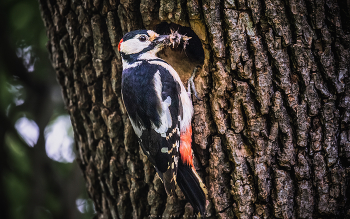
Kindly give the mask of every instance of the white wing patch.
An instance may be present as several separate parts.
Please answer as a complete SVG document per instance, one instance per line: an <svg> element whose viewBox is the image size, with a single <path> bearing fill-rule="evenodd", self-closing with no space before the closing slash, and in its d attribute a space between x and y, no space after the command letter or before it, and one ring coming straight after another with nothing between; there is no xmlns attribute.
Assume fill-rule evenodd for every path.
<svg viewBox="0 0 350 219"><path fill-rule="evenodd" d="M171 98L169 95L163 102L162 99L162 85L161 78L159 70L155 73L153 80L154 88L156 92L157 97L160 101L161 105L161 111L159 112L161 124L158 128L152 122L152 127L156 132L160 133L162 137L166 137L166 133L169 128L171 128L172 124L172 120L171 115L169 108L171 104Z"/></svg>
<svg viewBox="0 0 350 219"><path fill-rule="evenodd" d="M168 147L162 147L161 150L162 153L168 153Z"/></svg>
<svg viewBox="0 0 350 219"><path fill-rule="evenodd" d="M155 89L158 99L162 100L161 94L162 92L162 85L161 78L159 70L155 73L153 80L154 89Z"/></svg>
<svg viewBox="0 0 350 219"><path fill-rule="evenodd" d="M182 103L183 109L183 118L180 117L180 130L181 132L185 132L187 128L191 123L191 121L193 113L193 109L192 102L189 97L187 92L179 76L175 70L168 64L164 62L160 61L152 61L149 63L160 65L169 71L175 80L180 84L181 90L180 98Z"/></svg>

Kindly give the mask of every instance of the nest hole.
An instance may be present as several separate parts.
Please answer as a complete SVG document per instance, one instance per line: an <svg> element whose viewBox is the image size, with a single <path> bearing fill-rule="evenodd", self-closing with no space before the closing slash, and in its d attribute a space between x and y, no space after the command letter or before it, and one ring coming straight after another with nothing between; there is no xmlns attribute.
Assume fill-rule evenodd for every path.
<svg viewBox="0 0 350 219"><path fill-rule="evenodd" d="M156 26L156 30L155 31L159 34L166 35L171 33L171 31L178 31L179 34L188 36L192 38L188 42L188 43L185 47L182 43L176 48L167 47L160 52L158 56L170 64L177 72L184 83L191 77L192 73L196 66L202 66L204 62L204 50L201 41L194 31L190 27L186 27L173 23L162 22Z"/></svg>

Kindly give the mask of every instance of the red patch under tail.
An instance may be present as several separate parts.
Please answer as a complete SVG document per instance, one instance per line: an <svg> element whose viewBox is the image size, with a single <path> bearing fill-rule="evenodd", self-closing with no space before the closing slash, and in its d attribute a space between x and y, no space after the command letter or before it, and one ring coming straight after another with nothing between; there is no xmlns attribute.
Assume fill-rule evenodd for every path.
<svg viewBox="0 0 350 219"><path fill-rule="evenodd" d="M191 146L192 140L192 128L190 125L186 130L185 132L181 132L180 137L180 153L181 159L184 164L187 164L193 167L192 150Z"/></svg>

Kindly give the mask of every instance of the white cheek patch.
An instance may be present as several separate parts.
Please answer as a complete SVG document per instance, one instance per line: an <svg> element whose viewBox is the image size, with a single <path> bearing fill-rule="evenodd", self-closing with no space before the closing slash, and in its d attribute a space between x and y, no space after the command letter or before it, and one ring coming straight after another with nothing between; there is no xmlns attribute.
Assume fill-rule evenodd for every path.
<svg viewBox="0 0 350 219"><path fill-rule="evenodd" d="M151 43L150 41L141 42L138 38L133 38L121 43L120 50L121 51L127 55L131 54L135 54L140 52L144 49L148 47Z"/></svg>

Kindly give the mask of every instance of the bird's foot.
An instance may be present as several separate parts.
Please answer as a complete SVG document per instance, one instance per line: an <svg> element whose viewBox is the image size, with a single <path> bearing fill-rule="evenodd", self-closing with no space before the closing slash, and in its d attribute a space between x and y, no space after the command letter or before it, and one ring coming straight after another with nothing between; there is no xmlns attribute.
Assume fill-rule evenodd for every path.
<svg viewBox="0 0 350 219"><path fill-rule="evenodd" d="M196 66L193 71L191 76L188 80L188 91L187 91L190 97L191 93L191 89L192 90L195 96L198 100L202 101L202 99L198 97L198 96L195 86L194 82L194 78L197 72L200 67L198 66Z"/></svg>

